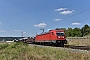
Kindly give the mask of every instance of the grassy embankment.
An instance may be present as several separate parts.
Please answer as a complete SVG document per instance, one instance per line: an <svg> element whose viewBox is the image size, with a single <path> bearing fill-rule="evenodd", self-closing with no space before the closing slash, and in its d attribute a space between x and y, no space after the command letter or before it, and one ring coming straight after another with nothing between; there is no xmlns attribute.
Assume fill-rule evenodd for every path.
<svg viewBox="0 0 90 60"><path fill-rule="evenodd" d="M69 45L82 46L90 46L90 38L80 38L82 39L79 38L75 39L77 38L73 39L69 39L67 40Z"/></svg>
<svg viewBox="0 0 90 60"><path fill-rule="evenodd" d="M2 44L0 42L0 60L90 60L90 53L88 53L82 52L84 53L78 52L73 52L67 51L63 49L57 48L48 47L44 47L30 46L28 44L20 43L16 43L6 44L8 43L4 44L6 43Z"/></svg>

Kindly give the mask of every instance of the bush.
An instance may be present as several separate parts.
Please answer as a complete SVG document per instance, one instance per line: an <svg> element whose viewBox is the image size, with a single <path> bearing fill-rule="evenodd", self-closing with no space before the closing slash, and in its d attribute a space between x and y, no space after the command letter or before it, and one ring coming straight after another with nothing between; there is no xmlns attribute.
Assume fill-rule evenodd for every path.
<svg viewBox="0 0 90 60"><path fill-rule="evenodd" d="M10 44L4 44L0 45L0 50L7 48L9 45Z"/></svg>

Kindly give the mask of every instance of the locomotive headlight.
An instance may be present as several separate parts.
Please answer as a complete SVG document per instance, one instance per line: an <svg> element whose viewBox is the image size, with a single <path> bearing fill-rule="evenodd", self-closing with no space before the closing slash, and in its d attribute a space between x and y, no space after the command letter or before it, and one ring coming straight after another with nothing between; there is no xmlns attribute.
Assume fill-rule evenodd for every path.
<svg viewBox="0 0 90 60"><path fill-rule="evenodd" d="M64 36L63 37L64 39Z"/></svg>
<svg viewBox="0 0 90 60"><path fill-rule="evenodd" d="M60 36L57 37L60 38Z"/></svg>

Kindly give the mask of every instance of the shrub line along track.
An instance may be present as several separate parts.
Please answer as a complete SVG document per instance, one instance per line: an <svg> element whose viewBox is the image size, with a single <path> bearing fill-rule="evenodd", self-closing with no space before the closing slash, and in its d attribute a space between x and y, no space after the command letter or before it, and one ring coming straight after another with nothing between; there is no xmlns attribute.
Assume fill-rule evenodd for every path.
<svg viewBox="0 0 90 60"><path fill-rule="evenodd" d="M68 48L76 49L85 50L90 50L90 46L78 46L70 45L66 45L63 47Z"/></svg>

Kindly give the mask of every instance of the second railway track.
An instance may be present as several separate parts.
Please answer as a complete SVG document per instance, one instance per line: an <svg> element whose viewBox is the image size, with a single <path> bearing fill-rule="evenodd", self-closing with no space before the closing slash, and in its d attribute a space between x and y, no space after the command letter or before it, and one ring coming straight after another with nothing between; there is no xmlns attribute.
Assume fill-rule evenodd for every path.
<svg viewBox="0 0 90 60"><path fill-rule="evenodd" d="M78 46L70 45L66 45L63 47L68 48L76 49L85 50L90 50L90 46Z"/></svg>

